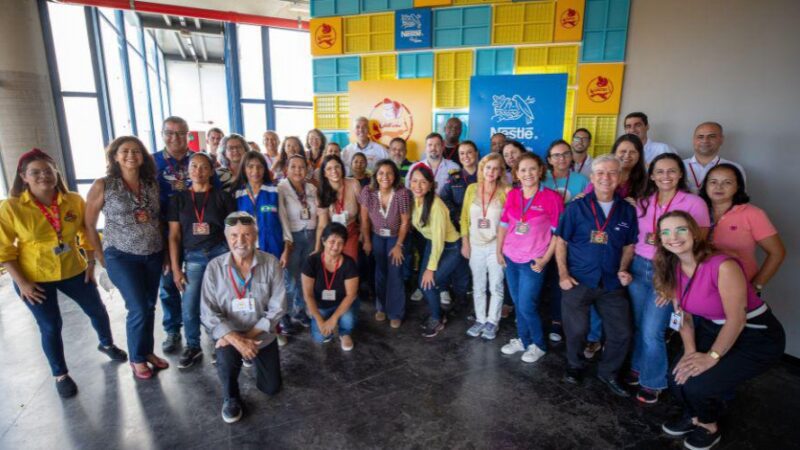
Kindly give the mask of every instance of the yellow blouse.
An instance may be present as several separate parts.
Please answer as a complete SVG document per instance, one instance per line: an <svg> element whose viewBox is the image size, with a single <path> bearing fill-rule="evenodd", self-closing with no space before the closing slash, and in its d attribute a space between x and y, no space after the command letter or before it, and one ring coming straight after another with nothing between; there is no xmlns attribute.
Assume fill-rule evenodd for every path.
<svg viewBox="0 0 800 450"><path fill-rule="evenodd" d="M443 201L437 195L432 205L427 223L424 227L420 227L420 223L423 207L423 203L421 199L416 199L412 216L412 224L426 239L430 240L432 245L431 252L428 262L427 269L434 271L438 269L438 263L444 248L445 242L451 243L460 240L459 234L450 220L449 211Z"/></svg>
<svg viewBox="0 0 800 450"><path fill-rule="evenodd" d="M84 217L85 203L79 194L71 192L57 195L64 243L71 249L58 255L54 254L54 248L58 246L58 240L56 232L33 201L30 193L26 190L20 197L7 199L0 206L0 263L17 260L24 276L31 282L51 282L63 280L73 277L83 272L87 266L86 260L79 251L79 247L87 250L94 250L85 239Z"/></svg>

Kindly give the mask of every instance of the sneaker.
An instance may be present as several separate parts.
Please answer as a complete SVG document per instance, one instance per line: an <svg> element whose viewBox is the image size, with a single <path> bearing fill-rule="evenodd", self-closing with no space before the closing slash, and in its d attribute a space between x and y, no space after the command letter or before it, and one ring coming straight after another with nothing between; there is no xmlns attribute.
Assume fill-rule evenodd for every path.
<svg viewBox="0 0 800 450"><path fill-rule="evenodd" d="M589 360L593 359L597 353L597 352L601 350L602 346L600 342L588 342L583 352L584 357ZM637 378L637 385L638 383L638 376Z"/></svg>
<svg viewBox="0 0 800 450"><path fill-rule="evenodd" d="M649 389L641 386L638 392L636 398L640 403L649 404L653 404L657 403L660 391L656 390Z"/></svg>
<svg viewBox="0 0 800 450"><path fill-rule="evenodd" d="M676 437L683 436L695 430L697 427L690 416L686 415L683 415L678 418L664 423L662 426L662 430L668 435Z"/></svg>
<svg viewBox="0 0 800 450"><path fill-rule="evenodd" d="M443 308L449 307L451 305L452 301L449 291L443 289L440 293L440 302Z"/></svg>
<svg viewBox="0 0 800 450"><path fill-rule="evenodd" d="M64 398L68 398L72 397L76 395L78 391L78 387L68 374L62 378L56 380L56 388L58 393L60 397Z"/></svg>
<svg viewBox="0 0 800 450"><path fill-rule="evenodd" d="M717 432L713 433L709 432L705 427L697 426L695 430L691 431L684 440L684 446L691 450L705 450L710 449L720 442L721 438L721 432L718 427Z"/></svg>
<svg viewBox="0 0 800 450"><path fill-rule="evenodd" d="M628 372L628 373L624 378L623 382L629 386L638 386L639 384L639 373L635 371L632 370Z"/></svg>
<svg viewBox="0 0 800 450"><path fill-rule="evenodd" d="M348 352L352 350L354 346L353 340L352 339L350 335L344 335L339 337L342 350Z"/></svg>
<svg viewBox="0 0 800 450"><path fill-rule="evenodd" d="M426 320L424 330L422 334L425 337L434 337L445 328L445 322L437 320L431 317Z"/></svg>
<svg viewBox="0 0 800 450"><path fill-rule="evenodd" d="M253 366L253 361L249 359L242 359L242 366L246 368L249 368Z"/></svg>
<svg viewBox="0 0 800 450"><path fill-rule="evenodd" d="M288 344L288 339L284 336L280 334L278 334L277 337L277 342L279 347L283 347Z"/></svg>
<svg viewBox="0 0 800 450"><path fill-rule="evenodd" d="M392 319L391 321L390 319L390 324L391 328L395 329L399 329L400 328L402 324L402 320L398 319Z"/></svg>
<svg viewBox="0 0 800 450"><path fill-rule="evenodd" d="M548 337L551 342L556 343L560 343L563 339L563 333L562 326L560 322L552 322L552 327Z"/></svg>
<svg viewBox="0 0 800 450"><path fill-rule="evenodd" d="M422 291L418 288L411 294L410 299L411 301L418 302L422 300L424 296L423 295Z"/></svg>
<svg viewBox="0 0 800 450"><path fill-rule="evenodd" d="M615 376L609 377L602 376L598 374L597 379L602 383L615 395L619 397L625 398L630 397L630 394L626 391L624 387L619 384Z"/></svg>
<svg viewBox="0 0 800 450"><path fill-rule="evenodd" d="M488 321L483 327L481 337L487 340L491 340L495 339L498 331L498 326Z"/></svg>
<svg viewBox="0 0 800 450"><path fill-rule="evenodd" d="M309 318L304 314L306 313L302 313L299 317L293 317L290 319L290 323L299 325L304 328L309 328L311 324L311 322Z"/></svg>
<svg viewBox="0 0 800 450"><path fill-rule="evenodd" d="M222 410L222 417L225 423L234 423L240 420L243 414L242 406L240 400L234 397L235 398L228 398L224 399Z"/></svg>
<svg viewBox="0 0 800 450"><path fill-rule="evenodd" d="M520 339L514 338L501 348L501 351L503 354L510 355L520 352L525 351L525 348Z"/></svg>
<svg viewBox="0 0 800 450"><path fill-rule="evenodd" d="M176 352L179 348L181 343L181 337L180 333L168 333L166 338L162 344L162 351L165 353L172 353Z"/></svg>
<svg viewBox="0 0 800 450"><path fill-rule="evenodd" d="M218 364L217 357L216 349L214 349L211 353L211 364L215 366Z"/></svg>
<svg viewBox="0 0 800 450"><path fill-rule="evenodd" d="M123 362L128 360L128 356L126 352L113 345L107 346L98 345L97 349L101 352L107 355L111 360Z"/></svg>
<svg viewBox="0 0 800 450"><path fill-rule="evenodd" d="M375 321L379 322L383 322L386 320L386 316L385 312L381 311L377 311L374 317Z"/></svg>
<svg viewBox="0 0 800 450"><path fill-rule="evenodd" d="M522 354L521 360L526 363L532 363L537 361L547 353L534 344L530 344L527 350Z"/></svg>
<svg viewBox="0 0 800 450"><path fill-rule="evenodd" d="M183 352L179 360L178 367L180 369L185 369L190 367L195 364L195 362L201 359L203 355L202 350L196 347L186 347Z"/></svg>
<svg viewBox="0 0 800 450"><path fill-rule="evenodd" d="M482 332L486 324L482 323L476 322L467 330L466 334L469 336L474 337L478 337Z"/></svg>

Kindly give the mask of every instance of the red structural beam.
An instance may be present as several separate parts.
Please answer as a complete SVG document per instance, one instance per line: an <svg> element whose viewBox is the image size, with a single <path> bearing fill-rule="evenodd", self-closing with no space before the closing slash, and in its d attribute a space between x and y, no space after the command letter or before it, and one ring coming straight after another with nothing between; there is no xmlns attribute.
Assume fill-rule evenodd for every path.
<svg viewBox="0 0 800 450"><path fill-rule="evenodd" d="M224 11L172 5L132 0L58 0L61 3L121 9L177 16L194 17L204 19L289 29L308 29L310 24L306 21L246 14L233 11Z"/></svg>

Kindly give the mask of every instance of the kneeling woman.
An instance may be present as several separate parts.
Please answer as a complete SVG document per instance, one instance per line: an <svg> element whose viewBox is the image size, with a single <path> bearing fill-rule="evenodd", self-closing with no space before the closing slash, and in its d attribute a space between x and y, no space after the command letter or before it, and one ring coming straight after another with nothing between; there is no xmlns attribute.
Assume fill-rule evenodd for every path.
<svg viewBox="0 0 800 450"><path fill-rule="evenodd" d="M675 311L669 324L672 328L679 329L684 348L682 354L673 369L670 384L673 394L683 404L684 414L677 419L664 424L662 428L668 434L674 436L686 436L684 444L689 449L708 449L717 444L722 437L718 424L724 399L730 398L733 390L743 382L764 372L782 356L785 346L785 337L783 328L746 279L741 263L728 255L713 252L695 220L687 212L675 211L663 215L658 222L659 237L657 251L654 261L654 282L656 290L661 298L672 298Z"/></svg>
<svg viewBox="0 0 800 450"><path fill-rule="evenodd" d="M343 253L348 234L346 227L339 223L333 222L326 225L321 235L322 250L311 255L306 261L302 271L303 292L307 309L312 318L311 330L313 339L318 342L328 342L332 337L334 331L337 327L342 350L349 351L353 349L352 332L356 324L359 306L356 298L358 291L358 270L355 260Z"/></svg>

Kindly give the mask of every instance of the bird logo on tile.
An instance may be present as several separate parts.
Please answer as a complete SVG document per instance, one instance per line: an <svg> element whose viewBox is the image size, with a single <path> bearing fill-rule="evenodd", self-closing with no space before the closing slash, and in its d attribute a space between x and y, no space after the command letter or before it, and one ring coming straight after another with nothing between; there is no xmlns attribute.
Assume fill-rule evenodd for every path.
<svg viewBox="0 0 800 450"><path fill-rule="evenodd" d="M406 140L410 139L413 129L413 115L407 106L399 101L388 98L384 98L383 100L375 104L369 116L370 122L369 130L371 138L376 142L380 142L388 146L391 140L396 137L400 137Z"/></svg>
<svg viewBox="0 0 800 450"><path fill-rule="evenodd" d="M331 48L335 44L337 37L335 29L330 24L326 23L322 23L315 31L315 40L318 47L325 49Z"/></svg>
<svg viewBox="0 0 800 450"><path fill-rule="evenodd" d="M504 95L492 95L492 106L494 110L494 115L490 118L499 122L508 121L512 121L524 118L526 124L531 124L534 120L534 115L530 106L535 103L535 99L531 97L523 98L520 95L516 94L509 98Z"/></svg>
<svg viewBox="0 0 800 450"><path fill-rule="evenodd" d="M601 76L597 76L588 83L587 90L587 95L593 102L602 103L609 100L614 91L614 86L609 78Z"/></svg>
<svg viewBox="0 0 800 450"><path fill-rule="evenodd" d="M580 15L576 9L570 8L563 12L560 18L560 23L562 27L566 29L570 29L576 27L580 20Z"/></svg>

